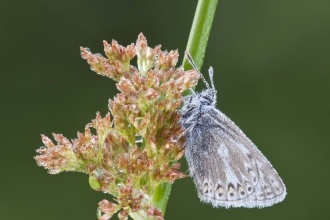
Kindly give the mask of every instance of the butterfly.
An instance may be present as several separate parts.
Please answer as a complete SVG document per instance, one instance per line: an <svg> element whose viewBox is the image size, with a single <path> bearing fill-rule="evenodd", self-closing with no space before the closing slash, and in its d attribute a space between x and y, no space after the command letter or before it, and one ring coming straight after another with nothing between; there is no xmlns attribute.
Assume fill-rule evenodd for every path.
<svg viewBox="0 0 330 220"><path fill-rule="evenodd" d="M283 200L286 195L286 187L276 171L266 158L243 132L239 127L224 114L216 108L216 92L213 80L213 70L210 66L209 73L211 84L211 88L203 76L198 70L190 54L186 52L186 55L190 63L200 75L207 88L198 94L191 89L192 94L183 98L183 106L181 110L182 115L180 122L185 129L184 135L186 135L186 150L185 154L189 167L190 175L193 179L196 186L199 198L204 202L210 203L215 207L244 207L251 208L256 207L260 208L270 206Z"/></svg>

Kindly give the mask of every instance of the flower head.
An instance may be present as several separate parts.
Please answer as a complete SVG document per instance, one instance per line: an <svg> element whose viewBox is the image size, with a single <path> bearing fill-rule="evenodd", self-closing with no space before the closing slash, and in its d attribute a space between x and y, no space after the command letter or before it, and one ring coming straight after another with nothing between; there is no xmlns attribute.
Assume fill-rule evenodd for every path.
<svg viewBox="0 0 330 220"><path fill-rule="evenodd" d="M120 93L115 96L113 100L109 99L109 109L113 118L111 120L109 112L103 119L98 112L96 118L86 125L84 133L78 132L78 138L70 141L61 134L53 134L57 146L47 137L42 134L42 139L45 146L37 150L40 155L35 157L38 164L48 169L50 174L54 174L64 171L77 171L89 174L89 182L93 189L111 194L115 197L117 204L104 200L99 203L98 214L100 220L108 219L122 208L118 215L120 219L127 219L128 215L137 219L151 218L158 219L163 219L161 211L153 206L150 199L158 185L163 182L173 183L176 179L187 176L179 171L180 163L176 162L184 155L184 138L177 140L183 130L179 122L181 116L178 110L181 104L182 92L196 85L199 75L194 71L185 71L181 68L175 68L178 58L178 51L161 51L161 46L157 46L153 49L147 46L147 41L141 32L136 43L123 47L113 40L111 45L104 41L106 58L99 54L92 54L88 48L81 47L81 56L86 59L92 70L101 75L106 76L116 81L116 85ZM138 68L131 65L129 61L137 55ZM92 133L91 128L95 129L95 134Z"/></svg>

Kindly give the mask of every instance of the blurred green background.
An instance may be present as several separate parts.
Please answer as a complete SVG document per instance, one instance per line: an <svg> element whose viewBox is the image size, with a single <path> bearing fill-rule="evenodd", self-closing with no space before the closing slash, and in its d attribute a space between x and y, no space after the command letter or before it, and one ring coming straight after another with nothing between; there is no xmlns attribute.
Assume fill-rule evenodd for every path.
<svg viewBox="0 0 330 220"><path fill-rule="evenodd" d="M145 33L150 47L162 44L164 50L179 49L181 64L196 6L198 0L164 1L121 1L101 0L51 1L35 0L31 1L1 0L0 5L0 99L1 135L0 160L1 174L0 219L52 220L69 219L96 219L97 203L105 198L110 200L109 195L94 191L89 187L87 175L79 173L65 173L50 175L42 168L37 166L34 158L36 149L42 145L40 134L62 133L69 138L75 138L78 130L83 131L85 124L95 117L96 110L104 115L107 111L108 100L117 93L114 82L110 79L95 74L80 56L79 46L89 47L94 53L103 53L102 41L115 39L125 46L136 41L139 32ZM202 70L206 75L208 67L212 65L215 70L215 79L218 92L218 107L240 126L271 162L281 176L287 187L288 194L284 202L265 209L216 209L199 201L191 178L176 181L173 186L166 214L167 219L330 219L329 199L330 173L329 101L330 89L330 0L279 0L275 1L255 0L237 0L223 1L219 0ZM182 159L182 170L187 171L186 160ZM200 83L197 90L204 88Z"/></svg>

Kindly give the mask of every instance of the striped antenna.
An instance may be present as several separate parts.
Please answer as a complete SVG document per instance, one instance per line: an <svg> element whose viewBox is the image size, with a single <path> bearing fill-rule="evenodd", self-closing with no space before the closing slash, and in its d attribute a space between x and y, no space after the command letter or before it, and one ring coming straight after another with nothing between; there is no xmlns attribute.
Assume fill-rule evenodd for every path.
<svg viewBox="0 0 330 220"><path fill-rule="evenodd" d="M191 56L188 52L185 52L186 55L190 64L192 65L195 71L199 73L203 81L207 88L208 89L210 89L210 87L208 83L204 77L201 73L197 68Z"/></svg>

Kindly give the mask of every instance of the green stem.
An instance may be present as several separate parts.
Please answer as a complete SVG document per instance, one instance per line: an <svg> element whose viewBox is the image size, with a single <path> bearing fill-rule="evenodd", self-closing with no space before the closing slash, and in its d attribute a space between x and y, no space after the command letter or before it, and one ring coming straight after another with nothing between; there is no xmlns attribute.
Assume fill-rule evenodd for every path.
<svg viewBox="0 0 330 220"><path fill-rule="evenodd" d="M155 207L160 209L164 216L166 208L170 193L172 184L163 182L165 183L162 183L156 188L152 198L152 202Z"/></svg>
<svg viewBox="0 0 330 220"><path fill-rule="evenodd" d="M215 13L218 0L199 0L198 3L194 18L189 37L186 49L186 51L190 53L198 69L202 68L203 61L208 40L213 20ZM192 68L187 59L185 55L183 61L183 66L185 70Z"/></svg>
<svg viewBox="0 0 330 220"><path fill-rule="evenodd" d="M198 3L195 14L188 41L186 51L190 53L194 60L197 67L200 69L202 65L209 36L218 0L199 0ZM154 193L152 198L152 202L155 207L160 209L164 216L166 208L172 185L169 183L161 183L156 189ZM183 66L185 70L192 68L188 61L186 57L184 57L183 62Z"/></svg>

